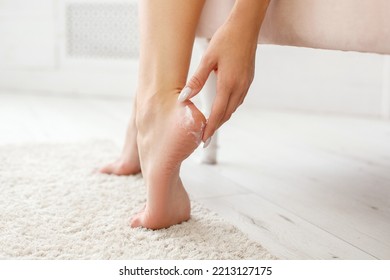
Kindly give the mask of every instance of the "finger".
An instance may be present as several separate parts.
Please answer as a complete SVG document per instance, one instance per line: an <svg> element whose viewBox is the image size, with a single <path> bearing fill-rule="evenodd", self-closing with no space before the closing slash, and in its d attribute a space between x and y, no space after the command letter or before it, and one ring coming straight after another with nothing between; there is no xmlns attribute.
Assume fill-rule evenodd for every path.
<svg viewBox="0 0 390 280"><path fill-rule="evenodd" d="M241 92L238 91L231 94L229 101L227 105L225 113L221 120L216 129L218 129L226 122L230 119L232 115L242 103L241 100L243 100L243 96L245 96L245 94Z"/></svg>
<svg viewBox="0 0 390 280"><path fill-rule="evenodd" d="M195 72L189 80L186 85L181 92L178 97L178 101L180 102L184 102L186 100L191 98L200 92L207 80L211 71L213 71L215 67L215 63L214 63L206 56L204 56L201 61L200 64Z"/></svg>
<svg viewBox="0 0 390 280"><path fill-rule="evenodd" d="M217 129L222 126L225 122L229 120L234 112L237 110L239 106L241 106L244 101L249 89L249 86L245 84L241 84L236 87L236 88L235 92L231 95L225 114L222 120Z"/></svg>
<svg viewBox="0 0 390 280"><path fill-rule="evenodd" d="M222 82L218 82L217 85L217 92L212 108L211 113L207 122L204 132L202 140L205 142L214 134L225 114L229 99L230 94L229 87L223 84Z"/></svg>

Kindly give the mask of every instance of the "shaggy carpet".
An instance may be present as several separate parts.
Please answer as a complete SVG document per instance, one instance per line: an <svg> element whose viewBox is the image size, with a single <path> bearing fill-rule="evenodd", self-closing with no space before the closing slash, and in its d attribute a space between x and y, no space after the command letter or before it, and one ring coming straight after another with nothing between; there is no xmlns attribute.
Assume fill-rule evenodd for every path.
<svg viewBox="0 0 390 280"><path fill-rule="evenodd" d="M118 153L117 148L110 142L93 142L81 144L47 144L13 145L0 147L0 259L7 259L273 259L271 255L258 244L249 240L242 232L196 202L192 201L192 217L188 222L165 229L156 231L139 228L135 229L129 228L129 218L141 208L145 202L145 190L142 176L111 176L93 172L94 168L112 160Z"/></svg>

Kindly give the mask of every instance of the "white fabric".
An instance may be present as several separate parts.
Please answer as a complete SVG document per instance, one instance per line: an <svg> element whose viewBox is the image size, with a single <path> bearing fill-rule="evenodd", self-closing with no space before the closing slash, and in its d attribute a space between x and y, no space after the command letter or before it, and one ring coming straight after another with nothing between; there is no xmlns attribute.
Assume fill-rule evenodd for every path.
<svg viewBox="0 0 390 280"><path fill-rule="evenodd" d="M346 50L390 54L390 0L272 0L269 5L259 38L259 43L308 47L327 49ZM197 37L211 38L220 25L226 20L236 0L206 0L197 31Z"/></svg>

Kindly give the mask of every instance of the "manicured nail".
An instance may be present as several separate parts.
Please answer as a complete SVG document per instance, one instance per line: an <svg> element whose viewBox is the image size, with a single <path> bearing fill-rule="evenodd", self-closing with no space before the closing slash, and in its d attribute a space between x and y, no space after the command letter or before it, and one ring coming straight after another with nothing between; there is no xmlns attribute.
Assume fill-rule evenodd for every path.
<svg viewBox="0 0 390 280"><path fill-rule="evenodd" d="M203 148L207 148L209 145L211 141L211 137L209 137L204 143Z"/></svg>
<svg viewBox="0 0 390 280"><path fill-rule="evenodd" d="M178 97L178 101L180 102L184 102L188 97L191 93L192 89L188 87L184 87L182 91L180 93Z"/></svg>

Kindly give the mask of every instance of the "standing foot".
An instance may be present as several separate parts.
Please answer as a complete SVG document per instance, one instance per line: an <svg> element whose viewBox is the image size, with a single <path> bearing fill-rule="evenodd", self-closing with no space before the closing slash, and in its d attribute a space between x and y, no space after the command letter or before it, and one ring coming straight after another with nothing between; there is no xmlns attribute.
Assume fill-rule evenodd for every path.
<svg viewBox="0 0 390 280"><path fill-rule="evenodd" d="M113 162L106 165L99 170L100 173L108 174L121 175L132 175L141 172L141 168L138 150L137 141L137 130L135 122L136 108L136 101L134 101L133 108L129 124L127 130L125 142L121 157Z"/></svg>
<svg viewBox="0 0 390 280"><path fill-rule="evenodd" d="M106 165L99 170L100 173L118 175L118 176L127 175L131 175L140 173L141 171L139 160L138 158L131 160L132 157L128 155L122 155L119 159L113 162Z"/></svg>

